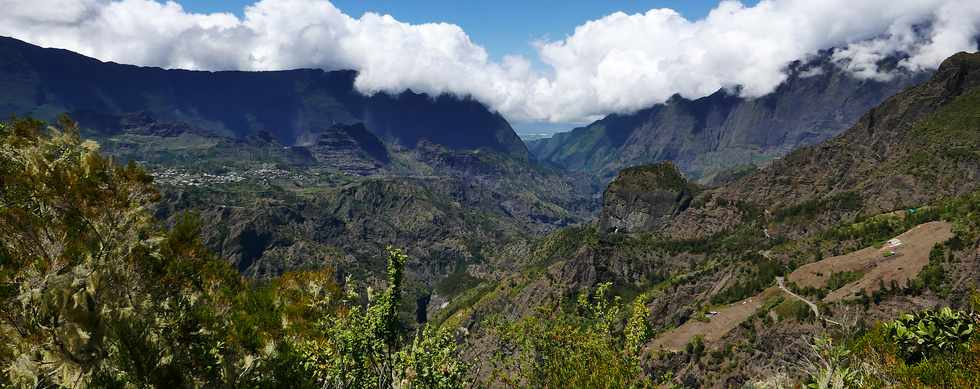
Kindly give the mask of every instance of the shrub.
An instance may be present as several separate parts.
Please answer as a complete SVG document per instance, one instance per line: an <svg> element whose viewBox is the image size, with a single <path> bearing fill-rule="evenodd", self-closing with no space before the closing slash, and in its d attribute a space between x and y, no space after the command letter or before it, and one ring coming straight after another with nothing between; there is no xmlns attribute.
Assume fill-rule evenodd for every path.
<svg viewBox="0 0 980 389"><path fill-rule="evenodd" d="M936 353L954 351L965 347L974 333L974 324L968 314L945 307L937 311L925 311L913 314L906 314L885 326L892 341L897 344L899 352L907 362L916 362Z"/></svg>
<svg viewBox="0 0 980 389"><path fill-rule="evenodd" d="M453 338L427 328L419 331L407 347L397 311L406 256L390 249L388 289L363 308L349 281L345 300L330 269L288 274L267 284L246 280L230 264L208 252L199 237L203 220L193 215L181 216L170 230L158 224L149 211L159 198L150 176L134 164L119 166L99 153L97 143L80 140L75 123L64 117L56 128L29 119L0 124L0 310L0 387L393 387L460 387L467 368L458 358Z"/></svg>
<svg viewBox="0 0 980 389"><path fill-rule="evenodd" d="M937 244L931 250L929 258L929 262L920 272L917 277L920 284L924 287L940 295L944 295L949 292L944 288L944 283L946 276L945 270L943 262L945 251L942 245Z"/></svg>
<svg viewBox="0 0 980 389"><path fill-rule="evenodd" d="M852 362L851 351L844 347L834 345L832 339L828 337L819 337L809 344L810 354L804 357L802 368L807 375L806 387L813 389L842 389L860 387L862 380L861 370L851 366Z"/></svg>
<svg viewBox="0 0 980 389"><path fill-rule="evenodd" d="M921 340L923 345L936 343L927 339L900 341L894 334L894 321L877 326L866 332L852 342L849 348L860 357L868 373L865 377L865 386L870 387L918 387L967 388L980 387L980 340L975 331L972 340L965 340L949 343L959 345L942 349L931 348L928 352L918 345ZM918 315L908 315L895 321L903 322L902 326L911 332L907 318ZM908 353L909 349L923 351L916 360ZM950 311L950 316L957 313L962 319L963 313Z"/></svg>
<svg viewBox="0 0 980 389"><path fill-rule="evenodd" d="M711 298L712 304L725 304L741 300L753 295L772 285L776 277L785 273L785 267L778 262L767 259L763 259L756 262L754 267L750 272L746 278L737 282Z"/></svg>
<svg viewBox="0 0 980 389"><path fill-rule="evenodd" d="M496 355L494 361L497 367L493 373L493 378L508 385L519 387L634 387L643 385L642 370L639 365L640 347L652 334L647 323L647 309L642 300L634 303L626 324L622 325L622 306L617 298L609 298L611 283L603 283L592 293L584 292L579 295L577 307L571 311L562 310L562 304L539 308L536 314L512 322L490 323L501 341L500 350L514 350Z"/></svg>
<svg viewBox="0 0 980 389"><path fill-rule="evenodd" d="M846 271L842 272L836 272L832 273L827 282L825 289L829 291L834 291L854 281L861 279L863 276L863 272L855 271Z"/></svg>

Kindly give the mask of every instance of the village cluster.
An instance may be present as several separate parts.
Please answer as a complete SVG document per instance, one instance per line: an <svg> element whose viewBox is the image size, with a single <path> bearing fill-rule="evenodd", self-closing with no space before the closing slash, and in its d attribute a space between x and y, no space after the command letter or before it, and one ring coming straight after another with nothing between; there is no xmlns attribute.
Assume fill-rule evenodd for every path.
<svg viewBox="0 0 980 389"><path fill-rule="evenodd" d="M301 174L276 168L263 168L241 171L231 171L221 174L194 172L172 168L165 168L150 172L158 184L187 187L196 187L223 184L231 184L246 181L268 184L272 181L283 180L305 181L306 177Z"/></svg>

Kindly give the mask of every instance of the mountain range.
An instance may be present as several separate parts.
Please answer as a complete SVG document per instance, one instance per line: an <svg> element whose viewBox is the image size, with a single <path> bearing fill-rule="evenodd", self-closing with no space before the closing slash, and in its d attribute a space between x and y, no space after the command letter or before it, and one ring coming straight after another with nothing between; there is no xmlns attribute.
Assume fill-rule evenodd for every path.
<svg viewBox="0 0 980 389"><path fill-rule="evenodd" d="M17 191L0 193L17 211L1 212L3 232L31 237L42 244L0 245L0 275L21 289L2 287L4 307L22 307L52 281L48 317L67 318L69 325L60 327L95 362L115 351L95 347L101 337L134 334L137 326L104 327L100 318L103 282L87 266L104 248L99 229L84 225L78 215L100 215L100 224L136 248L108 258L100 272L127 282L113 298L140 309L143 328L173 328L183 347L247 362L241 372L316 369L340 339L374 336L343 323L369 323L383 313L386 350L417 351L433 347L425 331L439 330L440 358L462 358L479 367L464 379L477 385L554 386L583 381L598 386L785 387L819 375L791 370L821 351L817 333L841 339L835 359L852 354L864 359L840 361L872 383L969 387L980 375L975 366L927 365L933 361L975 361L980 340L924 360L905 359L880 321L896 320L906 312L953 306L975 325L969 309L980 309L980 116L980 54L956 53L934 71L908 72L896 68L888 80L860 80L837 68L828 52L787 67L788 80L769 95L748 99L726 90L695 100L679 97L634 113L615 114L552 138L522 142L504 117L471 98L413 93L363 95L356 90L354 71L205 72L128 66L0 37L0 114L40 118L71 130L75 119L88 142L68 131L44 139L37 121L3 123L3 176ZM0 359L8 363L22 350L51 350L15 325L0 328L19 344L0 347ZM192 367L208 377L196 382L219 382L238 366L190 362L167 370L171 375ZM33 255L37 245L83 264L66 273ZM67 145L89 157L74 161L34 144ZM43 211L58 216L65 226L18 222ZM12 157L22 155L71 170L64 176ZM115 224L118 214L142 224L137 234ZM966 372L974 381L940 381L948 372ZM419 328L410 348L391 339ZM218 354L227 344L244 344L242 355ZM197 328L233 328L226 338L203 339L217 332ZM128 367L129 353L112 373L153 369ZM116 323L130 323L133 307L120 309ZM196 307L198 300L221 292L230 295ZM104 194L135 193L140 202L121 196L101 199ZM624 381L595 380L625 371ZM158 230L170 232L153 240L144 236ZM150 347L119 342L127 351ZM134 306L130 289L146 299ZM116 191L109 177L129 184ZM181 279L183 292L168 288ZM366 285L366 299L353 292Z"/></svg>
<svg viewBox="0 0 980 389"><path fill-rule="evenodd" d="M99 142L101 150L123 161L134 161L149 169L163 190L164 200L155 210L157 217L174 223L183 212L197 212L209 221L202 235L209 247L243 273L256 278L271 278L288 271L329 266L359 279L380 283L386 246L404 247L412 256L408 282L413 296L424 296L444 288L441 282L470 263L478 262L500 242L517 236L539 234L586 220L595 208L595 187L587 175L572 176L530 160L526 147L503 117L473 99L412 93L363 95L354 89L355 71L296 70L265 72L218 72L174 70L107 63L64 50L43 48L7 37L0 40L0 113L53 121L64 112L81 125L83 135Z"/></svg>
<svg viewBox="0 0 980 389"><path fill-rule="evenodd" d="M790 64L787 69L787 79L773 92L757 98L740 97L737 90L720 90L712 95L692 100L676 95L666 102L633 113L613 114L588 125L548 138L529 142L529 149L537 159L555 164L569 170L594 174L608 182L620 170L626 167L662 161L672 161L685 175L699 182L706 183L778 158L797 148L821 142L838 134L855 123L862 114L893 94L928 78L931 72L909 72L894 68L894 64L881 63L887 69L892 68L892 77L884 81L859 79L835 65L829 52L823 52L814 58Z"/></svg>
<svg viewBox="0 0 980 389"><path fill-rule="evenodd" d="M354 89L357 73L352 71L295 70L267 72L221 72L170 70L106 63L64 50L41 48L12 38L0 37L0 84L6 92L0 98L0 112L30 116L49 120L62 113L68 113L82 121L88 127L111 132L119 128L113 116L142 112L160 121L185 123L216 135L242 139L249 136L267 133L284 145L301 145L313 142L319 132L334 126L362 123L380 138L410 148L423 140L453 149L485 149L520 158L527 158L526 148L503 117L473 100L456 98L445 95L434 97L409 91L396 95L380 93L367 97Z"/></svg>

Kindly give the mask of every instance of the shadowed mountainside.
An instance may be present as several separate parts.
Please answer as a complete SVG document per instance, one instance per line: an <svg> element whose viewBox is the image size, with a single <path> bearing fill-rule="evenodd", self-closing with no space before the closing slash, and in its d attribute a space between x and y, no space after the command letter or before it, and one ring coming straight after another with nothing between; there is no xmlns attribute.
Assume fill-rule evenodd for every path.
<svg viewBox="0 0 980 389"><path fill-rule="evenodd" d="M267 132L283 144L293 145L335 125L362 123L383 140L414 148L421 139L453 149L469 150L484 149L503 153L519 158L527 158L526 148L505 119L474 100L445 95L434 97L409 91L396 95L380 93L367 97L356 91L353 84L357 74L353 71L292 70L263 72L170 70L106 63L65 50L41 48L12 38L0 37L0 86L5 92L0 97L0 114L29 116L49 120L66 111L90 126L99 124L85 118L145 112L162 121L183 122L218 135L240 138ZM115 128L99 128L109 131Z"/></svg>
<svg viewBox="0 0 980 389"><path fill-rule="evenodd" d="M715 177L740 166L760 165L802 146L818 143L838 134L855 123L862 114L888 97L927 78L929 74L900 72L890 81L883 82L855 79L832 63L828 54L824 54L808 63L796 62L789 67L787 80L767 96L751 99L738 97L725 90L694 100L675 96L667 102L629 114L613 114L584 127L557 134L551 138L529 142L529 148L535 157L575 171L589 172L609 181L621 168L669 160L674 162L689 178L701 182L711 182Z"/></svg>

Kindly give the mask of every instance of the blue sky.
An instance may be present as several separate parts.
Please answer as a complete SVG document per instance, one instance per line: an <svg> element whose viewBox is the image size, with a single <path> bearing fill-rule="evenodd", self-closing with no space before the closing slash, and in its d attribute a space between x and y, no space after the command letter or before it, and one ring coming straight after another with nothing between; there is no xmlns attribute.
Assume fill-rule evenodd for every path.
<svg viewBox="0 0 980 389"><path fill-rule="evenodd" d="M540 38L560 39L572 33L575 27L583 23L617 11L629 13L644 12L653 8L672 8L689 19L700 19L718 4L718 0L595 0L591 1L573 0L503 0L485 1L463 0L333 0L335 5L349 15L357 17L366 12L390 14L400 21L413 23L446 22L461 26L474 42L484 47L495 60L509 54L520 54L532 60L536 58L530 42ZM186 10L196 12L231 12L240 15L244 7L256 0L177 0ZM756 4L758 0L743 0L746 5Z"/></svg>
<svg viewBox="0 0 980 389"><path fill-rule="evenodd" d="M511 0L332 0L352 21L326 9L322 0L268 0L250 23L222 16L200 17L202 13L222 12L242 15L245 7L257 0L124 0L78 2L59 0L20 1L0 14L0 34L43 46L63 48L103 60L144 66L204 70L353 69L359 73L355 87L363 93L414 91L433 94L448 93L475 98L526 129L586 123L608 114L632 112L661 103L676 95L692 99L712 94L722 88L736 88L746 98L768 95L786 79L786 65L832 48L838 67L861 79L886 79L890 70L877 67L880 59L902 57L903 70L934 69L953 52L977 50L976 34L980 29L980 6L966 6L964 0L774 0L719 3L715 0L607 0L603 1ZM392 15L403 23L388 23L378 18L362 18L365 12ZM531 42L547 41L546 51L540 55ZM461 27L456 29L426 22L444 22ZM715 18L703 19L713 8L719 10ZM502 58L513 53L523 59ZM680 13L657 11L651 9L670 9ZM591 21L590 28L574 30Z"/></svg>

